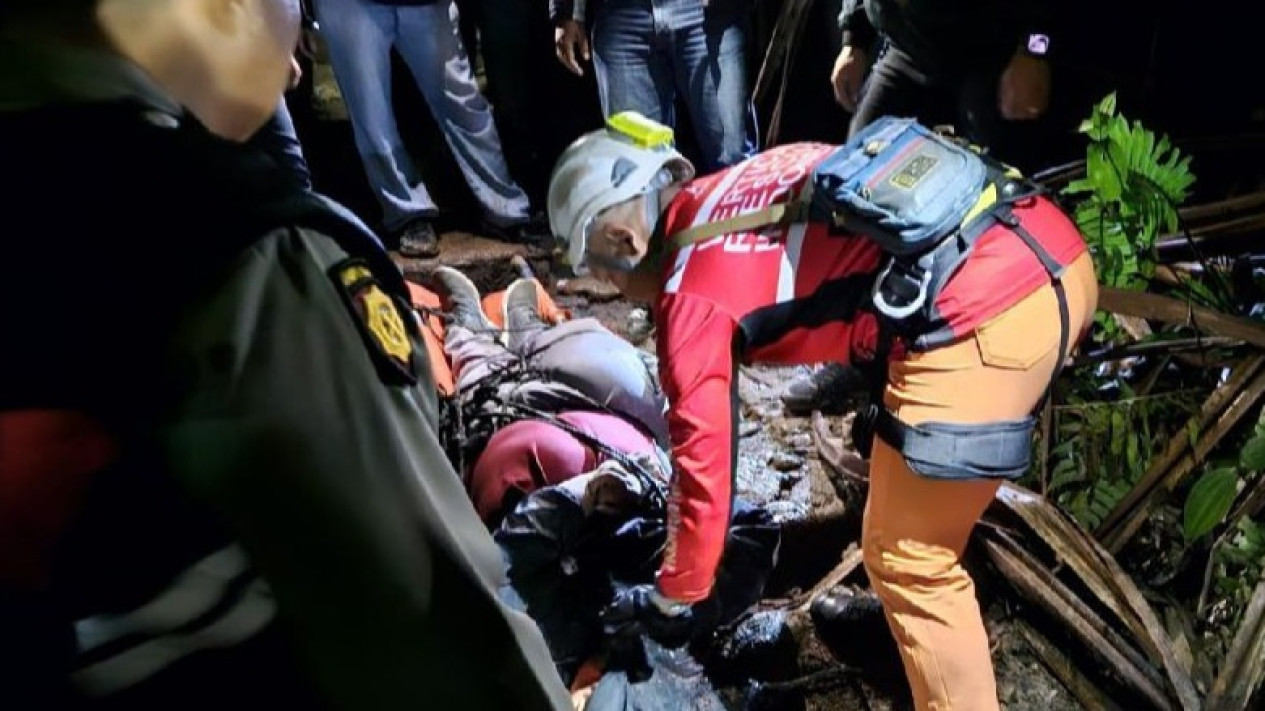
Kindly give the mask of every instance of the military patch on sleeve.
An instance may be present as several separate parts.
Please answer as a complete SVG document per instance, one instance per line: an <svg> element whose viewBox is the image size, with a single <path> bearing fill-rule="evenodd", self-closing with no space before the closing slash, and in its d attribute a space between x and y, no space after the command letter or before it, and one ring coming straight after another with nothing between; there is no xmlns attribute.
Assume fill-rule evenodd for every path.
<svg viewBox="0 0 1265 711"><path fill-rule="evenodd" d="M409 315L397 301L384 291L365 263L359 260L349 259L335 264L330 270L330 274L349 308L377 369L384 382L395 385L414 385L417 381L416 350Z"/></svg>

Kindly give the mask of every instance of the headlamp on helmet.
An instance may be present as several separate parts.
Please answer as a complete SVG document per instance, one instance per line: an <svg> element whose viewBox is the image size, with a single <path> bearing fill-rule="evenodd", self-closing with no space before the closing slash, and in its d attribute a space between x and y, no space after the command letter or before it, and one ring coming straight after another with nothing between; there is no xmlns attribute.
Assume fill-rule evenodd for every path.
<svg viewBox="0 0 1265 711"><path fill-rule="evenodd" d="M674 134L673 129L650 119L634 111L625 111L610 116L606 122L607 129L618 137L644 149L650 150L669 149L674 146Z"/></svg>

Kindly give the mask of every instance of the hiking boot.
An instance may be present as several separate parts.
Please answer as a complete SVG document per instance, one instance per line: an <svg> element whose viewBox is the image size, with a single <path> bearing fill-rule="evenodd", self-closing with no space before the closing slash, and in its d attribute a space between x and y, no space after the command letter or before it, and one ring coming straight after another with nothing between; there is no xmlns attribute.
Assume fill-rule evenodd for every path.
<svg viewBox="0 0 1265 711"><path fill-rule="evenodd" d="M876 595L870 592L854 591L845 587L830 589L810 602L810 614L816 626L828 628L883 620L882 606Z"/></svg>
<svg viewBox="0 0 1265 711"><path fill-rule="evenodd" d="M813 600L810 604L809 613L818 634L844 663L860 668L878 676L899 676L902 668L898 649L884 615L882 604L875 594L868 590L853 590L846 587L836 587Z"/></svg>
<svg viewBox="0 0 1265 711"><path fill-rule="evenodd" d="M480 295L476 286L465 274L451 267L441 266L434 269L433 276L444 293L446 304L446 312L449 316L451 325L465 328L474 331L495 332L497 327L483 313Z"/></svg>
<svg viewBox="0 0 1265 711"><path fill-rule="evenodd" d="M415 219L403 227L397 235L399 253L403 256L411 258L430 258L438 256L440 250L437 235L429 219Z"/></svg>
<svg viewBox="0 0 1265 711"><path fill-rule="evenodd" d="M534 279L521 278L516 280L506 289L503 300L503 320L507 336L507 347L514 351L532 333L546 327L547 323L540 316L538 305L538 282Z"/></svg>
<svg viewBox="0 0 1265 711"><path fill-rule="evenodd" d="M857 368L829 362L810 375L799 378L788 385L781 394L781 399L787 412L793 415L807 415L819 410L824 414L841 414L846 410L849 396L865 393L868 387L865 375Z"/></svg>

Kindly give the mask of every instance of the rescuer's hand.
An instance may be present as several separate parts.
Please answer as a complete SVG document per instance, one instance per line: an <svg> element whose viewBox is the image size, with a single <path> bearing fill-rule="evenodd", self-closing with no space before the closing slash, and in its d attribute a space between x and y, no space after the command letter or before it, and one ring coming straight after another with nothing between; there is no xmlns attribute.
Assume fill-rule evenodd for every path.
<svg viewBox="0 0 1265 711"><path fill-rule="evenodd" d="M836 59L831 76L832 85L837 102L849 112L855 112L860 97L860 93L867 71L867 59L866 52L862 49L850 46L844 46Z"/></svg>
<svg viewBox="0 0 1265 711"><path fill-rule="evenodd" d="M1045 60L1018 51L1011 59L1000 78L998 89L998 110L1006 120L1033 120L1040 117L1048 107L1051 81L1049 63Z"/></svg>
<svg viewBox="0 0 1265 711"><path fill-rule="evenodd" d="M643 633L664 647L671 649L682 647L693 638L699 621L691 605L673 601L663 596L650 584L632 586L619 592L601 615L604 629L608 635L622 635Z"/></svg>

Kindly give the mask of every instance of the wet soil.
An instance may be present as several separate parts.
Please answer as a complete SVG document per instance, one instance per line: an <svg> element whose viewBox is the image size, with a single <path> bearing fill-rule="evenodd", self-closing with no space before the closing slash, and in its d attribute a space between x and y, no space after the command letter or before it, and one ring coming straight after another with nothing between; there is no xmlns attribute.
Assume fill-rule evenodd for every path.
<svg viewBox="0 0 1265 711"><path fill-rule="evenodd" d="M846 629L819 629L805 605L789 604L828 574L838 564L848 545L859 544L864 495L862 485L834 474L819 458L811 418L787 415L778 397L784 386L807 369L743 366L739 386L741 409L737 495L768 509L784 526L783 547L763 603L717 645L720 674L712 679L729 709L760 709L901 711L913 708L894 643L880 615ZM578 316L591 316L653 355L654 337L647 306L626 301L607 286L589 279L557 279L546 254L456 233L442 238L442 256L429 262L400 262L409 277L425 284L427 270L440 262L464 268L484 291L504 287L517 276L508 262L512 253L524 254L559 304ZM1083 708L1037 658L1011 621L1018 614L1006 596L1006 586L981 582L981 600L992 647L1002 708L1011 711L1073 711ZM868 586L860 567L841 582L850 589L863 590ZM977 563L968 550L968 566L978 578L996 574ZM843 435L846 416L829 418L831 434Z"/></svg>

